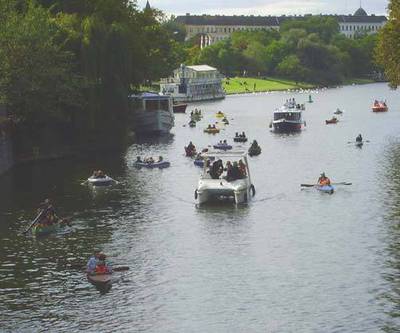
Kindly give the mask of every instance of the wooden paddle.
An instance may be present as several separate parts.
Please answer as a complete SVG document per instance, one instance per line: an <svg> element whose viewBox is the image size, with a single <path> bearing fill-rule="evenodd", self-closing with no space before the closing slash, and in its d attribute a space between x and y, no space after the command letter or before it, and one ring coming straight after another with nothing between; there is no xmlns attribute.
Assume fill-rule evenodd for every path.
<svg viewBox="0 0 400 333"><path fill-rule="evenodd" d="M24 234L28 233L32 228L41 218L45 212L45 210L42 210L33 221L31 224L23 233Z"/></svg>
<svg viewBox="0 0 400 333"><path fill-rule="evenodd" d="M130 268L128 266L120 266L116 267L114 267L111 269L115 272L117 272L128 271ZM83 271L86 270L86 266L85 266L81 264L78 264L74 263L76 264L72 264L68 267L72 269L83 270Z"/></svg>
<svg viewBox="0 0 400 333"><path fill-rule="evenodd" d="M320 184L300 184L301 187L312 187L321 186ZM339 182L335 183L331 183L330 185L352 185L352 183L346 182Z"/></svg>

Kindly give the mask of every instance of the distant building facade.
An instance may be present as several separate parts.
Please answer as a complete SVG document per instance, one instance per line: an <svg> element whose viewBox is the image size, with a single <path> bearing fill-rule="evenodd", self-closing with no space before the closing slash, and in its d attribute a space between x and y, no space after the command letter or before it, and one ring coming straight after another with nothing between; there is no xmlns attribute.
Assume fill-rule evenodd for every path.
<svg viewBox="0 0 400 333"><path fill-rule="evenodd" d="M310 16L260 16L227 16L193 15L187 14L184 16L179 16L175 19L186 27L187 39L199 36L201 48L208 46L220 41L229 38L232 33L236 31L246 31L269 30L273 29L279 30L281 24L288 20L301 20ZM368 15L364 9L360 8L352 15L327 15L327 17L333 17L338 20L339 28L339 32L350 38L354 38L357 34L368 33L375 33L381 29L387 21L386 16L382 16Z"/></svg>
<svg viewBox="0 0 400 333"><path fill-rule="evenodd" d="M223 76L217 71L217 69L207 65L201 65L189 66L181 65L179 69L174 70L172 77L161 79L160 86L160 92L163 94L172 96L175 101L187 102L205 100L221 99L225 97L225 93L222 86L222 80Z"/></svg>

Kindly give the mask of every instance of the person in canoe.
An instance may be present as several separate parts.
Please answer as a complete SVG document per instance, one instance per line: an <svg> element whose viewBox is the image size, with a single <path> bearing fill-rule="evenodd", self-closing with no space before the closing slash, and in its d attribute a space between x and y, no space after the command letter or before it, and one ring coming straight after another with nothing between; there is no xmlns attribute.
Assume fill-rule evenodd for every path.
<svg viewBox="0 0 400 333"><path fill-rule="evenodd" d="M317 182L320 186L326 186L331 184L331 182L329 178L327 177L326 176L324 172L322 172Z"/></svg>
<svg viewBox="0 0 400 333"><path fill-rule="evenodd" d="M363 140L362 136L360 133L356 138L356 143L361 143Z"/></svg>
<svg viewBox="0 0 400 333"><path fill-rule="evenodd" d="M41 203L37 211L39 213L37 214L42 214L42 216L37 223L39 224L46 225L51 225L57 222L59 218L57 216L54 208L50 200L51 199L45 199L45 201Z"/></svg>
<svg viewBox="0 0 400 333"><path fill-rule="evenodd" d="M99 256L101 252L100 250L96 249L93 252L93 254L89 259L87 263L86 270L87 273L90 274L94 273L97 266L99 260Z"/></svg>

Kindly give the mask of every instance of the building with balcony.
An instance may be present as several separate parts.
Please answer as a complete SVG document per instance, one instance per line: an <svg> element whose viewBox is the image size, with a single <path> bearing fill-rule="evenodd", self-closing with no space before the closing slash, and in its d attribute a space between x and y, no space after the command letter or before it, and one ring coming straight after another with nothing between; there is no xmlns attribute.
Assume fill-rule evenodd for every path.
<svg viewBox="0 0 400 333"><path fill-rule="evenodd" d="M181 102L190 102L195 101L220 99L225 97L225 93L222 84L223 77L217 70L217 69L207 65L201 65L189 66L181 65L178 69L174 70L172 77L161 79L160 84L160 92L165 95L169 95L173 97L174 101Z"/></svg>

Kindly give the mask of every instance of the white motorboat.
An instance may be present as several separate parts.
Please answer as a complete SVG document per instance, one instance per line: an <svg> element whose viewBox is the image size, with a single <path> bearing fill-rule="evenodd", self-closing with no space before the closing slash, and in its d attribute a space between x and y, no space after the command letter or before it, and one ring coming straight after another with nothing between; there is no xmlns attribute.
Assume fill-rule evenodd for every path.
<svg viewBox="0 0 400 333"><path fill-rule="evenodd" d="M88 184L95 187L101 187L108 186L112 185L116 183L116 181L110 177L106 175L103 177L96 177L92 176L87 179Z"/></svg>
<svg viewBox="0 0 400 333"><path fill-rule="evenodd" d="M207 165L208 163L204 163L203 172L198 183L198 187L195 191L195 198L199 204L203 204L209 202L223 200L232 200L237 204L245 203L249 201L251 197L255 195L255 190L254 186L251 182L250 171L248 165L247 154L244 152L217 152L210 152L203 155L206 162L215 158L214 164L220 160L225 164L228 161L235 162L242 160L245 165L246 174L238 179L230 180L225 170L220 177L215 177L213 178Z"/></svg>

